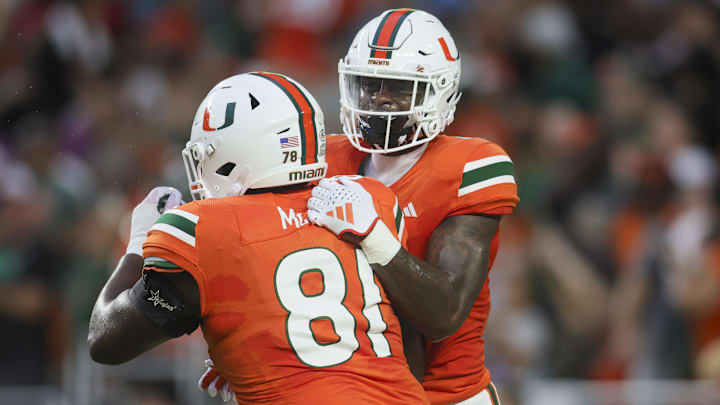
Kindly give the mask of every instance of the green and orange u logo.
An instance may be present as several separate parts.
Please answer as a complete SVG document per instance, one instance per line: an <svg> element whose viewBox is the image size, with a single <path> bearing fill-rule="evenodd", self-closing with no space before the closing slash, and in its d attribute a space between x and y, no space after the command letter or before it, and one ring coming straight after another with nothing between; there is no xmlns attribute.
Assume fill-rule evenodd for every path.
<svg viewBox="0 0 720 405"><path fill-rule="evenodd" d="M234 120L234 114L236 103L227 103L225 114L225 121L223 125L217 128L212 128L209 123L210 117L210 113L208 108L206 107L204 112L203 123L203 131L213 131L223 129L228 127L233 124Z"/></svg>

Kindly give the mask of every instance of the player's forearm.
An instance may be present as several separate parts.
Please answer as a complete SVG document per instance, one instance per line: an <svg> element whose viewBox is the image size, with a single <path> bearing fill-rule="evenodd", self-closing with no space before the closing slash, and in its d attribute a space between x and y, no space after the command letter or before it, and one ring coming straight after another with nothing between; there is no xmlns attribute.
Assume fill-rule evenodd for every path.
<svg viewBox="0 0 720 405"><path fill-rule="evenodd" d="M413 256L402 248L395 257L386 265L375 264L371 265L391 300L393 308L397 312L420 331L426 338L434 341L442 339L453 333L460 326L452 319L457 317L457 303L449 275L435 268L429 264Z"/></svg>
<svg viewBox="0 0 720 405"><path fill-rule="evenodd" d="M386 266L372 265L390 297L394 308L418 329L428 339L436 341L451 335L459 328L465 320L480 292L487 276L492 239L496 232L500 218L482 216L462 215L446 218L432 233L427 245L425 261L421 260L402 249L398 253Z"/></svg>

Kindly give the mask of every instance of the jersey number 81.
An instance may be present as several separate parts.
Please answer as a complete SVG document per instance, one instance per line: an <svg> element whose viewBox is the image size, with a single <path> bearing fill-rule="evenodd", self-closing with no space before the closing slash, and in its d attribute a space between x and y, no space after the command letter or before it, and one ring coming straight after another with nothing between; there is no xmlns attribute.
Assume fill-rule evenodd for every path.
<svg viewBox="0 0 720 405"><path fill-rule="evenodd" d="M294 252L285 256L278 265L275 274L275 285L277 298L282 306L288 313L286 320L286 333L290 345L301 362L312 367L321 368L334 366L345 362L350 359L360 345L355 335L356 319L343 303L347 293L347 283L344 270L338 257L330 249L317 247ZM370 325L366 331L376 357L387 357L392 355L389 344L383 333L387 327L383 319L378 305L381 301L380 288L375 284L372 271L362 250L356 249L357 273L362 286L364 305L362 313ZM312 321L326 319L331 322L334 330L339 339L330 343L322 343L317 340L311 327ZM323 289L319 294L307 295L302 290L301 283L303 275L309 271L318 271L322 274Z"/></svg>

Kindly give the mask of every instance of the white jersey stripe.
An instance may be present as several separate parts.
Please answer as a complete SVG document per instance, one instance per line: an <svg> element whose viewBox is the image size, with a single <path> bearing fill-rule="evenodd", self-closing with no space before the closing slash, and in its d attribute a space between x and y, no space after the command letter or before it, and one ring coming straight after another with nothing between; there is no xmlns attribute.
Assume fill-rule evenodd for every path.
<svg viewBox="0 0 720 405"><path fill-rule="evenodd" d="M489 166L489 165L501 162L512 162L509 156L505 155L498 155L494 156L484 158L466 163L462 172L465 173L481 167Z"/></svg>
<svg viewBox="0 0 720 405"><path fill-rule="evenodd" d="M506 183L515 183L514 177L510 175L502 175L483 181L471 184L458 190L458 197L471 193L475 191L489 187L494 185Z"/></svg>
<svg viewBox="0 0 720 405"><path fill-rule="evenodd" d="M177 209L171 209L164 212L180 216L196 224L197 224L199 218L198 216L183 210Z"/></svg>
<svg viewBox="0 0 720 405"><path fill-rule="evenodd" d="M388 357L392 356L391 348L387 339L383 333L388 327L383 318L382 314L378 305L382 302L382 296L379 288L375 281L374 274L368 262L365 253L360 249L356 249L356 256L358 275L362 285L365 304L362 313L368 321L368 328L367 335L371 342L373 350L377 357Z"/></svg>
<svg viewBox="0 0 720 405"><path fill-rule="evenodd" d="M179 229L171 225L162 223L157 223L150 228L150 231L155 230L159 231L164 232L172 236L193 247L195 247L195 237L194 237Z"/></svg>
<svg viewBox="0 0 720 405"><path fill-rule="evenodd" d="M408 208L412 217L417 217L417 214L415 210L412 202L410 203L409 204L407 208Z"/></svg>

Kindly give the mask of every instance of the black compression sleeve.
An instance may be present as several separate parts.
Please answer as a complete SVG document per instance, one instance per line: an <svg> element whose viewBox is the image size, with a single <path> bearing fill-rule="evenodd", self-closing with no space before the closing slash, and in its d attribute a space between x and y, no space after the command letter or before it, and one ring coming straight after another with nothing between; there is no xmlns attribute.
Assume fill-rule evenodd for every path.
<svg viewBox="0 0 720 405"><path fill-rule="evenodd" d="M162 273L151 271L144 271L143 276L132 288L129 293L131 301L154 323L160 327L172 338L191 333L199 326L201 319L198 303L187 302L186 298L177 286L181 283L187 283L192 282L197 287L191 276L187 272L173 273Z"/></svg>

